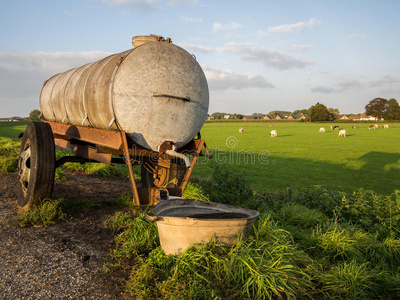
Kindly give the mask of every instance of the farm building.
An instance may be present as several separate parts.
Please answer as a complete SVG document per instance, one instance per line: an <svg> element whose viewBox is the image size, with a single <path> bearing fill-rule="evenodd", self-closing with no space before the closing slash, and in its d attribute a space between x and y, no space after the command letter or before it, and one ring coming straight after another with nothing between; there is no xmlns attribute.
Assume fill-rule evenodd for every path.
<svg viewBox="0 0 400 300"><path fill-rule="evenodd" d="M365 111L364 113L356 115L352 115L347 118L354 121L375 121L378 119L372 116L368 116Z"/></svg>
<svg viewBox="0 0 400 300"><path fill-rule="evenodd" d="M243 119L247 120L251 120L260 119L262 118L262 116L258 116L257 114L257 116L251 115L247 115L243 116Z"/></svg>
<svg viewBox="0 0 400 300"><path fill-rule="evenodd" d="M15 122L24 121L28 121L28 118L16 117L13 117L9 118L0 118L0 122Z"/></svg>

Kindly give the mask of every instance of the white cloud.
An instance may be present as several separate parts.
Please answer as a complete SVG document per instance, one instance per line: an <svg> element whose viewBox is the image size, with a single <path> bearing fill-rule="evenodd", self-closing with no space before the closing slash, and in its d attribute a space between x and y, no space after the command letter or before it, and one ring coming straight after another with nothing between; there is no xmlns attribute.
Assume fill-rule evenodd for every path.
<svg viewBox="0 0 400 300"><path fill-rule="evenodd" d="M83 65L83 64L95 61L112 54L111 53L102 51L90 51L86 52L0 52L0 67L3 69L13 71L21 70L51 72L60 72Z"/></svg>
<svg viewBox="0 0 400 300"><path fill-rule="evenodd" d="M224 48L218 49L223 52L228 52L238 54L241 56L241 60L247 61L260 62L266 66L282 70L298 68L304 68L309 65L313 64L313 62L303 61L283 52L254 45L250 44L236 43L227 43Z"/></svg>
<svg viewBox="0 0 400 300"><path fill-rule="evenodd" d="M191 44L180 44L179 46L187 50L190 50L194 52L208 53L215 52L215 51L212 47L208 47Z"/></svg>
<svg viewBox="0 0 400 300"><path fill-rule="evenodd" d="M220 31L228 31L237 29L243 27L242 25L236 22L232 22L229 24L223 24L215 22L213 25L213 31L214 33Z"/></svg>
<svg viewBox="0 0 400 300"><path fill-rule="evenodd" d="M364 34L359 33L355 33L351 35L346 37L347 39L362 38L367 36Z"/></svg>
<svg viewBox="0 0 400 300"><path fill-rule="evenodd" d="M398 82L399 84L400 80L397 79L387 75L385 75L376 80L370 81L369 84L370 86L378 89L378 92L383 93L393 93L395 90L398 94L399 89L398 86Z"/></svg>
<svg viewBox="0 0 400 300"><path fill-rule="evenodd" d="M104 3L117 6L130 6L140 8L147 11L152 11L156 10L158 5L163 1L161 0L100 0Z"/></svg>
<svg viewBox="0 0 400 300"><path fill-rule="evenodd" d="M292 49L295 51L300 51L298 52L306 51L310 49L311 49L311 45L300 45L294 44L293 46L292 44Z"/></svg>
<svg viewBox="0 0 400 300"><path fill-rule="evenodd" d="M336 84L336 86L338 86L341 92L342 91L343 91L352 89L357 88L361 86L361 83L357 80L345 80Z"/></svg>
<svg viewBox="0 0 400 300"><path fill-rule="evenodd" d="M107 56L112 53L97 51L91 52L0 52L0 99L1 103L12 101L15 99L30 99L34 98L38 99L40 91L45 80L56 74L85 64L91 62L96 61Z"/></svg>
<svg viewBox="0 0 400 300"><path fill-rule="evenodd" d="M268 28L268 32L259 31L260 36L265 36L270 34L271 33L296 33L312 27L316 25L321 24L321 21L314 18L311 18L309 21L305 22L300 22L293 24L286 24Z"/></svg>
<svg viewBox="0 0 400 300"><path fill-rule="evenodd" d="M169 3L170 6L178 6L182 5L183 6L198 5L198 1L194 0L171 0Z"/></svg>
<svg viewBox="0 0 400 300"><path fill-rule="evenodd" d="M357 89L361 86L361 83L357 80L345 80L335 84L332 86L317 86L313 88L309 89L313 92L328 94L336 93Z"/></svg>
<svg viewBox="0 0 400 300"><path fill-rule="evenodd" d="M378 87L389 84L398 83L399 81L399 80L387 75L385 76L383 76L376 80L370 82L370 85L374 87Z"/></svg>
<svg viewBox="0 0 400 300"><path fill-rule="evenodd" d="M203 19L200 17L195 18L191 17L181 16L180 19L185 22L192 23L190 22L195 23L199 23L203 22Z"/></svg>
<svg viewBox="0 0 400 300"><path fill-rule="evenodd" d="M203 70L205 74L209 85L211 90L220 90L235 89L258 88L272 88L275 86L268 82L263 76L259 75L254 76L236 73L232 71L228 70L221 70L209 67L203 66Z"/></svg>
<svg viewBox="0 0 400 300"><path fill-rule="evenodd" d="M310 89L312 92L321 93L329 94L333 93L338 92L335 88L324 86L318 86L314 87Z"/></svg>

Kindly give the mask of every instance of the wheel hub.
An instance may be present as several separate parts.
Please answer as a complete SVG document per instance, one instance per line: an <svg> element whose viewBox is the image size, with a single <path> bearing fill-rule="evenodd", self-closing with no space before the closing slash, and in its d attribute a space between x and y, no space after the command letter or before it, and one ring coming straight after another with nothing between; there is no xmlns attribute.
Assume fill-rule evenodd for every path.
<svg viewBox="0 0 400 300"><path fill-rule="evenodd" d="M18 164L18 175L19 181L21 185L24 196L26 196L27 191L30 179L30 174L31 170L30 166L31 154L31 149L28 143L28 146L24 151L20 153Z"/></svg>

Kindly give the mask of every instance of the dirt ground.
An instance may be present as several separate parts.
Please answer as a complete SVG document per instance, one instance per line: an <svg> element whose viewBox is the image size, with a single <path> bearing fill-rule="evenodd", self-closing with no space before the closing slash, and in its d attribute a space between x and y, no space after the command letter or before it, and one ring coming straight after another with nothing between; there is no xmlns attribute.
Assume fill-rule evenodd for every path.
<svg viewBox="0 0 400 300"><path fill-rule="evenodd" d="M134 299L123 292L124 282L129 276L128 271L118 270L111 272L104 272L104 265L113 262L109 256L112 246L114 234L110 229L105 228L104 221L112 216L115 212L127 208L105 204L106 199L114 199L124 193L131 194L130 185L128 179L110 179L80 174L67 174L67 180L55 182L53 196L57 198L61 197L66 201L74 201L87 199L99 204L92 208L75 212L70 220L65 221L61 220L47 228L37 227L21 227L17 221L16 188L17 175L13 174L0 174L0 299Z"/></svg>

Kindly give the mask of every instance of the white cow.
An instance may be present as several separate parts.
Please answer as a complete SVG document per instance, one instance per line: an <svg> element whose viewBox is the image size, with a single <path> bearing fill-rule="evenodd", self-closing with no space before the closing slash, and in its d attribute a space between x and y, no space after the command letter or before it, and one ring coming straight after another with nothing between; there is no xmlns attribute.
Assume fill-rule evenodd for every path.
<svg viewBox="0 0 400 300"><path fill-rule="evenodd" d="M381 127L384 129L388 129L389 127L389 125L387 124L385 124Z"/></svg>
<svg viewBox="0 0 400 300"><path fill-rule="evenodd" d="M243 133L243 128L240 127L239 129L239 133Z"/></svg>
<svg viewBox="0 0 400 300"><path fill-rule="evenodd" d="M275 130L271 130L270 133L270 137L277 137L277 131Z"/></svg>
<svg viewBox="0 0 400 300"><path fill-rule="evenodd" d="M346 135L346 130L340 130L338 134L338 137L345 137Z"/></svg>
<svg viewBox="0 0 400 300"><path fill-rule="evenodd" d="M325 128L323 127L322 126L319 130L320 134L322 132L325 132Z"/></svg>

